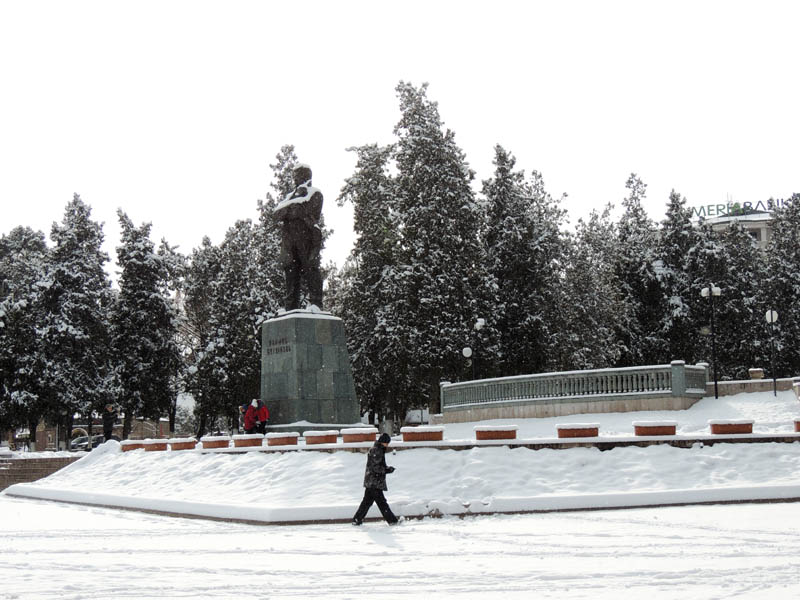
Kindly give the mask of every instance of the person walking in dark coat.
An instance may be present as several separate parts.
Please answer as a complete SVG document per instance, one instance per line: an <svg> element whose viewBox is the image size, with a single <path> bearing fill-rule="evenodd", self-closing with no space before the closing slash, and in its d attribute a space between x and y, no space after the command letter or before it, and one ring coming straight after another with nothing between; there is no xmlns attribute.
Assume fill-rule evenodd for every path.
<svg viewBox="0 0 800 600"><path fill-rule="evenodd" d="M385 460L385 452L391 440L387 433L383 433L368 452L364 481L365 493L362 501L352 520L352 525L361 525L372 504L376 503L384 519L391 525L397 524L398 519L391 510L383 493L387 491L386 474L394 472L394 467L387 467Z"/></svg>
<svg viewBox="0 0 800 600"><path fill-rule="evenodd" d="M112 438L113 432L113 428L118 416L117 411L115 411L112 404L105 404L105 410L102 414L104 441L108 441Z"/></svg>

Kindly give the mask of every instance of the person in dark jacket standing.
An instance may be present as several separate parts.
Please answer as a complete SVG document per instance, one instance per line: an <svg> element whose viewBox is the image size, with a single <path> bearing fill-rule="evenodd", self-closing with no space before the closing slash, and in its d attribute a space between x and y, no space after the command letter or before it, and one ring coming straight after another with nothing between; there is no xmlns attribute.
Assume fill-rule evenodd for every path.
<svg viewBox="0 0 800 600"><path fill-rule="evenodd" d="M397 524L398 519L391 510L383 493L387 489L386 474L394 472L394 467L387 467L385 460L385 452L391 440L387 433L383 433L368 452L364 481L365 493L362 501L352 520L352 525L361 525L371 505L376 502L384 519L391 525Z"/></svg>
<svg viewBox="0 0 800 600"><path fill-rule="evenodd" d="M105 404L105 410L102 415L103 425L103 433L106 442L112 439L114 425L118 415L112 404Z"/></svg>

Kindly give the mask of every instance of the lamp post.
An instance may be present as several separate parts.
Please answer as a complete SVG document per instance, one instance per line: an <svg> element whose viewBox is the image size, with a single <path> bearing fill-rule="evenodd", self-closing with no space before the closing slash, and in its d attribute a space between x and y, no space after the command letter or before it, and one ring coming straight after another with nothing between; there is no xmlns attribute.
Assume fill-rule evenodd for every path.
<svg viewBox="0 0 800 600"><path fill-rule="evenodd" d="M477 346L480 340L479 338L481 329L485 326L485 319L481 318L477 318L474 325L475 337L475 341L473 346ZM477 371L477 353L473 359L473 380L480 374Z"/></svg>
<svg viewBox="0 0 800 600"><path fill-rule="evenodd" d="M467 367L472 366L472 378L474 381L477 377L476 366L477 360L477 356L474 351L474 347L476 347L479 342L479 333L486 323L484 318L477 318L474 324L474 333L471 335L472 339L472 346L467 346L462 349L462 354L467 360Z"/></svg>
<svg viewBox="0 0 800 600"><path fill-rule="evenodd" d="M471 347L467 346L462 349L462 354L467 361L467 367L472 366L473 381L475 378L475 369L474 362L471 358L473 355L473 351Z"/></svg>
<svg viewBox="0 0 800 600"><path fill-rule="evenodd" d="M777 396L777 392L776 375L774 365L774 336L773 325L778 321L778 313L773 310L768 310L765 315L765 319L769 326L770 340L770 368L773 379L773 390L774 396Z"/></svg>
<svg viewBox="0 0 800 600"><path fill-rule="evenodd" d="M710 328L712 347L712 362L714 381L714 390L715 398L718 398L717 368L716 363L715 332L714 309L713 298L721 295L721 289L712 283L708 287L704 287L701 291L701 296L710 298L709 299L711 313Z"/></svg>

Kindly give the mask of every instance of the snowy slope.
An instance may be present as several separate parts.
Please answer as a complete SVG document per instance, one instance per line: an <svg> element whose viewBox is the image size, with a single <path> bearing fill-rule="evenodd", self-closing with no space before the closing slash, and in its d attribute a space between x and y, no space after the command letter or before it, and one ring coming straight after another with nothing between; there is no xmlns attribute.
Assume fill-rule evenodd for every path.
<svg viewBox="0 0 800 600"><path fill-rule="evenodd" d="M800 443L703 444L687 449L660 446L619 448L603 452L594 448L559 450L491 447L458 451L425 447L387 454L387 462L398 470L389 477L388 499L398 515L417 516L439 512L447 514L666 504L684 502L800 498ZM349 519L361 498L365 455L348 452L327 453L307 451L286 453L208 454L193 451L169 452L120 451L117 443L109 442L69 467L37 483L13 486L8 493L51 499L257 521L299 521ZM800 416L800 403L790 391L774 397L770 393L741 395L717 400L707 398L686 411L576 415L567 418L516 420L519 438L553 438L557 422L588 421L600 423L601 436L631 436L633 420L676 420L679 434L707 433L710 418L754 419L756 433L787 433L793 431L793 419ZM445 439L472 439L474 424L446 425Z"/></svg>

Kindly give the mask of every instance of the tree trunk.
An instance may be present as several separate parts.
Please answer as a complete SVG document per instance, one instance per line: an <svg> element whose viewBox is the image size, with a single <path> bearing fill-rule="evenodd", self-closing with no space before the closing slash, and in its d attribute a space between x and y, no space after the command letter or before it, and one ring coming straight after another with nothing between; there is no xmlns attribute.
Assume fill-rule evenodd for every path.
<svg viewBox="0 0 800 600"><path fill-rule="evenodd" d="M92 437L93 431L93 421L92 410L90 406L87 416L87 434L88 436L87 451L91 451L93 446L93 441Z"/></svg>
<svg viewBox="0 0 800 600"><path fill-rule="evenodd" d="M72 432L74 421L74 416L72 412L69 412L69 414L65 415L63 423L64 425L64 432L66 448L69 449L69 444L72 438Z"/></svg>
<svg viewBox="0 0 800 600"><path fill-rule="evenodd" d="M207 419L207 416L204 412L200 417L198 427L198 429L196 437L199 439L202 437L205 431Z"/></svg>
<svg viewBox="0 0 800 600"><path fill-rule="evenodd" d="M29 437L29 451L37 451L36 442L36 431L38 426L39 420L38 415L36 418L32 417L30 418L28 423Z"/></svg>
<svg viewBox="0 0 800 600"><path fill-rule="evenodd" d="M131 411L125 409L125 416L123 422L122 439L127 440L130 434L132 427L132 423L133 415Z"/></svg>
<svg viewBox="0 0 800 600"><path fill-rule="evenodd" d="M168 410L169 428L169 437L175 437L175 429L177 409L177 397L172 399Z"/></svg>

